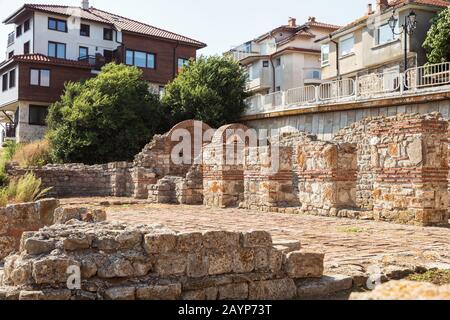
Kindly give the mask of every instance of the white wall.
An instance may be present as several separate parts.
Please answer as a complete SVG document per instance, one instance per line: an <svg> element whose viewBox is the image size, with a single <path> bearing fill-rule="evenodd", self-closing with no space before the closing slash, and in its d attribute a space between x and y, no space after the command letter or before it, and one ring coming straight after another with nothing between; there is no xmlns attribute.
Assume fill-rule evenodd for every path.
<svg viewBox="0 0 450 320"><path fill-rule="evenodd" d="M86 21L81 21L81 23L90 25L90 37L80 36L80 20L75 18L75 23L69 22L69 18L65 17L37 12L35 12L35 36L36 42L35 49L35 53L40 53L48 56L48 42L50 41L64 43L66 44L66 58L72 60L77 60L79 57L79 48L80 46L89 48L89 55L95 55L97 52L103 54L103 50L116 50L120 45L120 43L116 42L116 34L114 31L113 41L103 40L103 28L109 25ZM48 18L51 17L68 21L68 33L48 29ZM122 36L119 31L118 40L121 41Z"/></svg>
<svg viewBox="0 0 450 320"><path fill-rule="evenodd" d="M19 78L19 66L14 66L16 67L12 67L5 70L0 73L0 106L3 106L10 103L18 100L18 88L20 79ZM9 73L12 69L16 69L16 84L14 88L9 89L9 82L8 85L8 90L7 90L3 92L2 89L2 80L3 76L5 73ZM8 77L8 82L9 80L9 75Z"/></svg>
<svg viewBox="0 0 450 320"><path fill-rule="evenodd" d="M30 52L32 52L33 48L33 18L31 14L30 16L24 19L18 24L14 25L13 28L14 33L16 32L16 28L18 25L22 25L22 34L18 39L16 33L15 35L15 39L14 44L8 47L7 48L6 55L6 59L7 59L10 52L13 51L15 55L20 55L24 54L24 44L29 41L30 43ZM24 32L24 28L23 24L28 18L30 21L30 29L26 32Z"/></svg>

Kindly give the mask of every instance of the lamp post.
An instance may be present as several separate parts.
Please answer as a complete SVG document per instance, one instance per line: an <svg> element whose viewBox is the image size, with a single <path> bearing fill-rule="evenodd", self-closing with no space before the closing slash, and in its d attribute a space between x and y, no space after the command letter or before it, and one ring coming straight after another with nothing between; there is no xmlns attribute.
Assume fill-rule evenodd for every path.
<svg viewBox="0 0 450 320"><path fill-rule="evenodd" d="M402 31L396 33L396 29L398 21L395 15L395 9L393 13L388 22L394 36L404 34L404 64L405 72L408 68L408 35L412 36L417 26L417 17L416 13L412 10L410 12L405 18L404 24L401 27Z"/></svg>

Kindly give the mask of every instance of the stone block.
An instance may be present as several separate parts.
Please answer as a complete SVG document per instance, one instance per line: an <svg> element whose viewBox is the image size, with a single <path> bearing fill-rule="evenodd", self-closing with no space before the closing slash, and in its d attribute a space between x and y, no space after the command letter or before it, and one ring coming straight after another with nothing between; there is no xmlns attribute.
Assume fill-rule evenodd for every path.
<svg viewBox="0 0 450 320"><path fill-rule="evenodd" d="M245 248L243 249L239 249L234 252L233 267L233 272L238 273L248 273L252 272L255 268L255 250L251 248Z"/></svg>
<svg viewBox="0 0 450 320"><path fill-rule="evenodd" d="M72 220L82 220L82 214L86 215L88 210L87 208L72 208L58 207L54 212L54 224L64 224L69 221Z"/></svg>
<svg viewBox="0 0 450 320"><path fill-rule="evenodd" d="M177 235L177 251L182 252L196 252L202 249L203 236L202 233L181 233Z"/></svg>
<svg viewBox="0 0 450 320"><path fill-rule="evenodd" d="M70 258L48 256L40 260L33 262L32 271L32 275L36 284L56 284L65 283L67 280L69 275L67 273L69 266L79 266L78 262Z"/></svg>
<svg viewBox="0 0 450 320"><path fill-rule="evenodd" d="M107 300L135 300L136 296L136 288L132 286L127 286L129 287L116 287L105 290L104 297Z"/></svg>
<svg viewBox="0 0 450 320"><path fill-rule="evenodd" d="M89 249L91 244L91 239L86 235L72 235L63 240L63 245L65 250L70 251Z"/></svg>
<svg viewBox="0 0 450 320"><path fill-rule="evenodd" d="M283 263L283 258L284 256L282 252L274 248L269 251L269 268L270 272L275 273L275 274L281 271Z"/></svg>
<svg viewBox="0 0 450 320"><path fill-rule="evenodd" d="M181 295L182 288L180 282L175 284L163 285L151 285L143 287L138 287L136 290L136 296L138 300L178 300Z"/></svg>
<svg viewBox="0 0 450 320"><path fill-rule="evenodd" d="M199 278L207 276L209 272L209 262L208 258L203 251L199 253L192 253L188 254L187 259L187 276L193 278Z"/></svg>
<svg viewBox="0 0 450 320"><path fill-rule="evenodd" d="M263 281L257 281L250 283L249 288L249 300L290 300L295 298L297 293L297 288L293 280L289 278L280 279Z"/></svg>
<svg viewBox="0 0 450 320"><path fill-rule="evenodd" d="M218 294L218 288L214 287L209 288L197 290L187 291L182 294L182 300L195 301L213 301L217 300Z"/></svg>
<svg viewBox="0 0 450 320"><path fill-rule="evenodd" d="M148 254L161 254L170 252L175 250L177 242L177 236L174 234L147 234L144 238L144 248Z"/></svg>
<svg viewBox="0 0 450 320"><path fill-rule="evenodd" d="M322 277L324 269L324 254L308 252L297 251L287 254L285 263L284 265L284 269L288 276L295 279L306 278L317 278Z"/></svg>
<svg viewBox="0 0 450 320"><path fill-rule="evenodd" d="M44 240L33 238L29 238L25 241L24 246L24 248L27 253L27 254L34 255L38 255L51 252L55 249L55 241L53 240Z"/></svg>
<svg viewBox="0 0 450 320"><path fill-rule="evenodd" d="M270 254L271 249L267 248L256 248L255 251L255 270L258 271L268 271L270 263L269 252Z"/></svg>
<svg viewBox="0 0 450 320"><path fill-rule="evenodd" d="M59 200L55 199L43 199L36 202L39 213L41 223L44 225L49 226L53 224L54 218L54 212L59 206Z"/></svg>
<svg viewBox="0 0 450 320"><path fill-rule="evenodd" d="M171 253L159 255L155 264L155 270L159 275L163 277L168 276L180 276L186 274L187 262L187 255L185 254Z"/></svg>
<svg viewBox="0 0 450 320"><path fill-rule="evenodd" d="M263 231L254 231L250 232L244 233L242 235L242 243L243 247L253 248L256 247L271 247L272 245L272 237L270 233Z"/></svg>
<svg viewBox="0 0 450 320"><path fill-rule="evenodd" d="M239 246L240 236L238 233L223 231L208 231L203 234L203 246L207 249L217 249L236 248Z"/></svg>
<svg viewBox="0 0 450 320"><path fill-rule="evenodd" d="M134 276L135 271L133 267L131 262L125 258L120 256L109 256L104 263L98 266L98 277L107 279L116 278L125 278Z"/></svg>
<svg viewBox="0 0 450 320"><path fill-rule="evenodd" d="M219 275L224 274L231 273L233 269L233 263L234 253L227 251L211 251L207 253L209 265L208 272L209 275Z"/></svg>
<svg viewBox="0 0 450 320"><path fill-rule="evenodd" d="M327 275L317 279L304 279L296 281L297 291L297 298L303 299L318 298L324 298L328 296L339 292L348 291L352 289L353 285L353 281L352 277L347 276L343 275Z"/></svg>
<svg viewBox="0 0 450 320"><path fill-rule="evenodd" d="M15 230L20 230L24 231L26 230L30 231L39 229L40 225L40 219L39 212L35 203L25 203L21 204L8 205L6 208L6 214L8 217L10 225L10 229Z"/></svg>
<svg viewBox="0 0 450 320"><path fill-rule="evenodd" d="M222 286L221 285L218 289L218 300L244 300L248 299L249 295L249 288L247 282L242 282L244 283L235 283Z"/></svg>

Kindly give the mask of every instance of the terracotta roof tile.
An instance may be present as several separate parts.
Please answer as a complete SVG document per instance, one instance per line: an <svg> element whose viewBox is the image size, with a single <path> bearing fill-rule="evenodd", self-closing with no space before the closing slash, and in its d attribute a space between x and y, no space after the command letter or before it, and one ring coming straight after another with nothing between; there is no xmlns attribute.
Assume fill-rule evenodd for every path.
<svg viewBox="0 0 450 320"><path fill-rule="evenodd" d="M86 10L79 7L54 5L26 4L17 12L19 12L23 9L35 10L67 16L71 16L74 15L87 20L108 24L114 26L116 29L154 37L178 41L200 48L206 47L206 44L196 40L165 30L140 22L101 10L92 7ZM12 17L8 17L5 21L8 21Z"/></svg>
<svg viewBox="0 0 450 320"><path fill-rule="evenodd" d="M82 61L70 60L50 57L40 54L29 54L25 55L15 55L10 59L19 62L29 62L50 64L59 65L74 66L78 67L91 68L91 67L88 62Z"/></svg>

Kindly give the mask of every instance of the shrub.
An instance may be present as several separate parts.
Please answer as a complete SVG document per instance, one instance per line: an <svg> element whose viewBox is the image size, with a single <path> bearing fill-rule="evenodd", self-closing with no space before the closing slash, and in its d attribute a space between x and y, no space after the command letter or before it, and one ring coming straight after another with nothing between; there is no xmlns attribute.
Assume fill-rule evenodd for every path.
<svg viewBox="0 0 450 320"><path fill-rule="evenodd" d="M431 27L428 31L426 39L423 46L427 53L428 62L432 64L450 61L450 7L440 12L438 16L433 19L433 23Z"/></svg>
<svg viewBox="0 0 450 320"><path fill-rule="evenodd" d="M42 140L27 144L19 145L13 157L12 156L12 161L17 162L21 166L27 167L28 166L43 166L51 162L51 150L50 145L48 140Z"/></svg>
<svg viewBox="0 0 450 320"><path fill-rule="evenodd" d="M8 180L8 178L6 172L6 167L7 163L11 161L17 149L17 144L13 141L6 141L3 147L3 148L0 152L0 186L3 186L7 184Z"/></svg>
<svg viewBox="0 0 450 320"><path fill-rule="evenodd" d="M155 133L160 133L162 129L167 123L162 112L159 97L149 92L148 83L143 80L143 72L137 68L113 63L103 67L101 73L96 77L82 82L66 84L65 90L60 100L50 107L47 120L49 128L48 137L52 147L52 159L57 162L80 162L88 164L95 164L119 161L129 161L149 142Z"/></svg>
<svg viewBox="0 0 450 320"><path fill-rule="evenodd" d="M213 127L217 128L225 124L237 121L246 108L245 100L248 96L246 89L247 75L245 71L240 67L239 63L224 57L213 56L211 57L202 57L195 61L184 67L181 73L167 86L162 100L173 125L184 120L193 119L204 121Z"/></svg>
<svg viewBox="0 0 450 320"><path fill-rule="evenodd" d="M0 205L3 206L7 205L9 203L17 203L30 202L35 201L45 196L51 189L51 188L42 189L42 183L41 179L36 177L33 173L29 173L15 180L11 180L8 186L0 189Z"/></svg>

